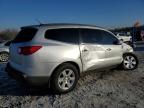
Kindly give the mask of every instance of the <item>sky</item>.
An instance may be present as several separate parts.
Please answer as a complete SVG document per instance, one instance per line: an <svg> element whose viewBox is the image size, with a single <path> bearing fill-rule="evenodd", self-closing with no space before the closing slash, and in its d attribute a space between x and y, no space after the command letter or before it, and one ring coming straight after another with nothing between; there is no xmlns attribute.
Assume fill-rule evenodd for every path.
<svg viewBox="0 0 144 108"><path fill-rule="evenodd" d="M107 28L123 27L128 26L132 26L137 20L144 24L144 0L0 0L0 29L11 28L15 28L17 29L23 26L35 24L39 24L37 20L38 20L42 23L76 23L87 24L91 24Z"/></svg>

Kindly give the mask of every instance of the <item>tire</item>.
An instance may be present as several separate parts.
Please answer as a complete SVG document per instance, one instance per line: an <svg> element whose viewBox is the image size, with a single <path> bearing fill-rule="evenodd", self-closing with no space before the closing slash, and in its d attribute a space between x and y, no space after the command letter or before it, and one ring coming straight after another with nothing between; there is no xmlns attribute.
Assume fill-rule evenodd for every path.
<svg viewBox="0 0 144 108"><path fill-rule="evenodd" d="M9 58L9 53L7 52L0 52L0 62L4 63L2 62L8 62Z"/></svg>
<svg viewBox="0 0 144 108"><path fill-rule="evenodd" d="M128 54L124 54L123 57L122 68L125 70L133 70L137 68L138 66L138 57L137 59L136 55L129 53Z"/></svg>
<svg viewBox="0 0 144 108"><path fill-rule="evenodd" d="M54 72L51 79L51 84L50 86L52 90L56 93L66 93L74 89L78 81L79 74L78 73L78 69L73 65L69 63L65 63L61 65L54 71Z"/></svg>

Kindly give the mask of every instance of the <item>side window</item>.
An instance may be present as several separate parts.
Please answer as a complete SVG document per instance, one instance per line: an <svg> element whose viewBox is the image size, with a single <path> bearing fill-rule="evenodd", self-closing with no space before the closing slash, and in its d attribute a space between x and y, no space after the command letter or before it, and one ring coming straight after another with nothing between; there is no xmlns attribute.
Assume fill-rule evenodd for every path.
<svg viewBox="0 0 144 108"><path fill-rule="evenodd" d="M93 43L94 44L103 42L102 41L101 32L99 30L89 29L82 29L80 30L81 32L82 42L85 43Z"/></svg>
<svg viewBox="0 0 144 108"><path fill-rule="evenodd" d="M73 44L77 44L79 39L79 30L78 29L66 28L62 29L64 28L60 29L55 29L47 30L45 34L45 38L48 39L56 41L64 42Z"/></svg>
<svg viewBox="0 0 144 108"><path fill-rule="evenodd" d="M99 29L95 30L97 29L82 29L80 30L81 32L82 42L85 43L100 44L105 44L103 45L108 44L113 44L118 41L118 39L110 33L102 30L97 30Z"/></svg>
<svg viewBox="0 0 144 108"><path fill-rule="evenodd" d="M113 44L118 41L118 39L110 33L105 31L101 31L101 35L103 38L102 44Z"/></svg>

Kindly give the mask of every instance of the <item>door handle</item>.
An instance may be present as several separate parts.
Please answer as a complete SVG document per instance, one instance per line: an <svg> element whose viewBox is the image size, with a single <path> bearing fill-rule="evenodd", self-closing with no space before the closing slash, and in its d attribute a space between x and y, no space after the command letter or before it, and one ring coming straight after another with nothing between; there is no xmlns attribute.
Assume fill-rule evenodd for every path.
<svg viewBox="0 0 144 108"><path fill-rule="evenodd" d="M110 51L113 49L109 48L105 50Z"/></svg>

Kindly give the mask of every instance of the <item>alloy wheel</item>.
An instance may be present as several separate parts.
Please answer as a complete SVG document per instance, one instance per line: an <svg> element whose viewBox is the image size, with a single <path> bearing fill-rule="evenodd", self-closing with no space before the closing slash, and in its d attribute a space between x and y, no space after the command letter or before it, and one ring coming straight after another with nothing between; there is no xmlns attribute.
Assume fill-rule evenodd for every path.
<svg viewBox="0 0 144 108"><path fill-rule="evenodd" d="M72 87L75 81L75 75L73 70L69 69L64 69L66 70L63 70L60 74L58 78L58 84L61 89L66 90Z"/></svg>
<svg viewBox="0 0 144 108"><path fill-rule="evenodd" d="M131 56L132 55L128 55L126 56L125 57L123 62L123 66L124 64L125 68L130 69L136 68L135 67L137 64L135 57Z"/></svg>

